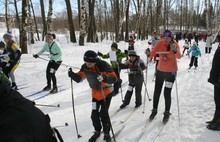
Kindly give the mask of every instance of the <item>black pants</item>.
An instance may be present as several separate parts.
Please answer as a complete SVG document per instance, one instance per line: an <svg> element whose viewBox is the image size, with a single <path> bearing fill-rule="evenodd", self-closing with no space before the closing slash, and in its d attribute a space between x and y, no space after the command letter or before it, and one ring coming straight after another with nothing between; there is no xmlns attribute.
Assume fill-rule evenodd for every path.
<svg viewBox="0 0 220 142"><path fill-rule="evenodd" d="M211 53L212 47L205 47L205 53L209 53L207 54Z"/></svg>
<svg viewBox="0 0 220 142"><path fill-rule="evenodd" d="M220 87L215 85L214 88L214 99L216 107L215 114L214 113L214 118L220 120Z"/></svg>
<svg viewBox="0 0 220 142"><path fill-rule="evenodd" d="M155 86L153 102L153 108L156 109L158 108L158 105L160 96L164 81L165 81L164 97L165 99L165 111L170 111L171 103L171 95L172 87L174 83L176 76L176 72L162 72L158 70L157 70Z"/></svg>
<svg viewBox="0 0 220 142"><path fill-rule="evenodd" d="M106 100L104 103L104 100L98 101L97 100L93 98L92 101L93 109L91 115L92 122L94 127L95 131L101 132L102 126L103 126L104 135L105 134L109 134L110 128L110 122L108 110L111 102L112 94L110 94L104 99Z"/></svg>
<svg viewBox="0 0 220 142"><path fill-rule="evenodd" d="M198 67L198 57L192 56L191 59L189 66L192 67L194 65L196 67Z"/></svg>
<svg viewBox="0 0 220 142"><path fill-rule="evenodd" d="M122 80L120 78L120 73L118 69L119 68L114 68L114 71L118 78L118 82L117 80L114 84L114 92L116 95L119 91L120 86L121 87Z"/></svg>
<svg viewBox="0 0 220 142"><path fill-rule="evenodd" d="M53 87L57 87L57 83L55 74L58 69L60 66L62 62L63 61L54 62L56 61L49 61L46 72L47 84L49 86L51 86L51 79L53 83Z"/></svg>
<svg viewBox="0 0 220 142"><path fill-rule="evenodd" d="M129 104L133 93L133 89L135 88L135 96L136 100L135 103L137 105L141 105L142 103L142 96L141 94L143 82L139 82L141 83L129 83L128 89L125 95L124 100L124 104L128 104L127 105Z"/></svg>

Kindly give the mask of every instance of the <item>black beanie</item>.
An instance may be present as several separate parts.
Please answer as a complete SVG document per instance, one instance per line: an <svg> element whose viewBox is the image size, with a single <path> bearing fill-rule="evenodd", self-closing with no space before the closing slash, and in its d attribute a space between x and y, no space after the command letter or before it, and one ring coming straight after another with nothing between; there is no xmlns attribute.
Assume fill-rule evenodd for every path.
<svg viewBox="0 0 220 142"><path fill-rule="evenodd" d="M112 43L111 47L116 48L114 49L118 49L118 44L114 42L115 43Z"/></svg>
<svg viewBox="0 0 220 142"><path fill-rule="evenodd" d="M85 52L84 57L84 61L86 62L90 62L95 63L96 62L98 58L96 53L94 51L90 50L89 50Z"/></svg>

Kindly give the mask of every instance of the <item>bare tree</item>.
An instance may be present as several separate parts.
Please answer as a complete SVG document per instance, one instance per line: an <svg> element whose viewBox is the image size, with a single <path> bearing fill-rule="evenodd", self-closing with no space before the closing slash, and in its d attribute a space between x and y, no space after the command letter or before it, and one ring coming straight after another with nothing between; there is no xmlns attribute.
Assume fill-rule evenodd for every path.
<svg viewBox="0 0 220 142"><path fill-rule="evenodd" d="M160 16L162 7L162 0L157 0L156 12L155 17L155 30L158 34L159 30L159 25L160 21L158 20L160 20Z"/></svg>
<svg viewBox="0 0 220 142"><path fill-rule="evenodd" d="M28 53L27 46L27 30L28 22L27 24L28 10L28 0L22 0L22 22L21 26L20 41L20 46L23 54L24 54Z"/></svg>
<svg viewBox="0 0 220 142"><path fill-rule="evenodd" d="M28 31L28 39L29 39L31 44L34 44L34 36L33 23L32 24L33 21L31 13L31 8L30 4L31 5L29 0L28 5L28 26L29 24Z"/></svg>
<svg viewBox="0 0 220 142"><path fill-rule="evenodd" d="M16 12L15 15L16 13L16 18L18 25L19 33L21 30L21 25L19 16L17 4L17 0L14 0L15 12Z"/></svg>
<svg viewBox="0 0 220 142"><path fill-rule="evenodd" d="M104 0L104 7L105 11L104 9L105 17L105 36L108 41L108 21L107 16L108 18L107 9L107 4L106 0Z"/></svg>
<svg viewBox="0 0 220 142"><path fill-rule="evenodd" d="M39 32L38 31L38 27L36 19L34 10L32 0L29 0L31 8L33 15L35 26L35 31L37 34L38 41L40 41ZM18 18L19 18L19 17L18 16Z"/></svg>
<svg viewBox="0 0 220 142"><path fill-rule="evenodd" d="M125 40L128 40L129 36L129 31L128 27L129 23L129 10L130 0L127 0L127 5L125 9L126 9L126 22L125 26L126 24L125 29L126 33L125 34Z"/></svg>
<svg viewBox="0 0 220 142"><path fill-rule="evenodd" d="M44 37L47 33L47 27L45 14L44 3L44 1L42 0L40 0L41 12L43 24L43 31L42 36L42 40L44 40Z"/></svg>
<svg viewBox="0 0 220 142"><path fill-rule="evenodd" d="M94 10L95 4L95 0L88 0L89 8L89 24L88 31L87 42L96 42L97 40L96 30L95 19Z"/></svg>
<svg viewBox="0 0 220 142"><path fill-rule="evenodd" d="M49 34L52 30L51 24L52 20L53 10L53 0L49 0L49 7L47 19L47 32L49 32Z"/></svg>
<svg viewBox="0 0 220 142"><path fill-rule="evenodd" d="M67 9L68 19L69 28L70 34L70 40L71 42L76 43L76 39L74 25L73 23L72 12L70 0L65 0Z"/></svg>
<svg viewBox="0 0 220 142"><path fill-rule="evenodd" d="M9 21L8 14L8 0L5 0L5 17L6 23L7 33L11 32L10 31Z"/></svg>
<svg viewBox="0 0 220 142"><path fill-rule="evenodd" d="M81 6L80 10L81 8L80 13L81 11L80 18L80 34L79 41L79 45L83 46L84 44L84 40L86 33L86 1L85 0L81 0Z"/></svg>

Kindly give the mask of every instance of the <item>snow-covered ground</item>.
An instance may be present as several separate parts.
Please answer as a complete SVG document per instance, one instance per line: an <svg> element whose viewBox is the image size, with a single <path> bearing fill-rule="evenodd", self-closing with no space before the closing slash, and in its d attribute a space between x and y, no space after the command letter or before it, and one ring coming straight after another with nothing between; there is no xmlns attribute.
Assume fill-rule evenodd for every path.
<svg viewBox="0 0 220 142"><path fill-rule="evenodd" d="M154 141L161 142L220 142L220 133L206 129L206 121L212 119L214 111L213 86L207 82L213 56L218 44L214 44L212 53L208 55L204 54L199 59L199 66L197 70L191 69L189 73L187 70L190 60L186 55L181 59L178 62L179 69L177 79L177 87L174 85L172 92L172 103L171 112L172 114L170 120L159 135L156 137L158 131L161 127L164 108L164 102L163 93L161 95L158 113L155 120L148 125L146 131L140 141L141 142L150 142ZM57 77L59 89L64 90L56 94L44 97L35 101L38 104L42 104L55 105L60 104L60 108L39 107L44 113L48 113L51 118L51 122L52 126L57 126L62 125L67 122L70 126L59 128L65 142L87 142L93 131L94 131L90 117L92 105L91 102L91 91L86 80L83 82L78 84L74 82L73 84L76 114L79 133L82 137L78 140L77 138L72 111L71 90L70 79L67 74L68 68L62 65L57 72ZM116 131L120 126L125 125L124 129L116 138L117 142L134 142L146 123L152 108L152 101L149 102L146 98L145 113L142 113L143 105L130 116L130 113L134 107L134 94L130 105L115 115L114 114L121 104L122 103L120 93L112 99L111 105L109 110L113 127ZM33 58L32 55L41 49L44 43L39 41L38 43L29 47L29 54L22 56L21 62L16 72L17 83L22 89L19 90L24 97L42 89L46 84L45 69L46 71L47 62L43 60ZM104 41L100 43L86 43L85 46L81 47L76 44L66 43L65 36L58 36L59 42L62 47L63 55L63 63L80 68L83 63L83 55L85 51L89 50L99 51L106 54L110 49L112 41ZM147 77L147 87L150 97L153 97L154 86L153 77L155 65L152 61L149 65ZM135 45L135 49L144 61L146 61L146 56L144 55L144 51L148 46L147 41L136 41ZM123 90L123 96L126 92L128 81L126 70L121 72L121 76L124 84L122 90ZM179 121L177 105L176 89L178 88L180 115L180 127L179 125ZM122 51L127 48L127 43L123 42L119 42L119 47ZM46 93L42 93L26 98L33 100L41 96ZM205 43L201 41L199 44L201 50L203 54ZM183 45L183 41L180 41L181 51ZM120 122L129 117L126 122L122 123ZM78 70L73 68L73 71L77 72ZM144 96L144 86L142 95ZM41 57L47 58L45 55Z"/></svg>

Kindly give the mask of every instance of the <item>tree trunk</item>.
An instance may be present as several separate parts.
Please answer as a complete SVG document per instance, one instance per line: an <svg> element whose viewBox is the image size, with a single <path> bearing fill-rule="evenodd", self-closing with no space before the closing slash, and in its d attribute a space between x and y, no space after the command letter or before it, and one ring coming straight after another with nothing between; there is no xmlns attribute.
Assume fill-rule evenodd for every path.
<svg viewBox="0 0 220 142"><path fill-rule="evenodd" d="M155 29L158 34L160 31L159 26L160 26L159 22L160 24L160 19L159 21L161 12L162 4L162 0L157 0L157 4L155 18Z"/></svg>
<svg viewBox="0 0 220 142"><path fill-rule="evenodd" d="M42 20L43 24L43 28L42 39L43 42L44 38L44 37L47 33L47 27L45 14L44 3L44 1L42 0L40 0L41 10Z"/></svg>
<svg viewBox="0 0 220 142"><path fill-rule="evenodd" d="M5 17L6 23L7 33L10 33L9 18L8 17L8 0L5 0Z"/></svg>
<svg viewBox="0 0 220 142"><path fill-rule="evenodd" d="M206 14L206 27L207 31L210 31L210 21L209 23L210 17L210 8L209 4L210 4L208 0L205 0ZM208 2L207 3L207 1L208 1Z"/></svg>
<svg viewBox="0 0 220 142"><path fill-rule="evenodd" d="M163 23L164 31L166 28L167 30L166 25L167 21L166 23L167 17L166 19L167 13L166 15L167 11L167 0L164 0L164 11L163 15L164 13Z"/></svg>
<svg viewBox="0 0 220 142"><path fill-rule="evenodd" d="M146 0L143 0L143 10L141 18L142 16L142 21L141 19L142 22L140 23L144 23L146 24L141 24L141 26L140 26L142 30L141 31L141 40L144 40L146 36L145 33L146 35L146 29L147 21L145 20L146 18L145 14L146 15L147 15L148 18L148 14L146 14L146 4Z"/></svg>
<svg viewBox="0 0 220 142"><path fill-rule="evenodd" d="M89 22L88 33L87 42L96 42L96 34L95 19L94 14L95 0L91 0L87 1L89 2Z"/></svg>
<svg viewBox="0 0 220 142"><path fill-rule="evenodd" d="M197 3L197 11L196 24L196 31L198 34L199 24L199 14L200 4L200 0L198 0Z"/></svg>
<svg viewBox="0 0 220 142"><path fill-rule="evenodd" d="M102 0L99 0L98 7L98 26L99 24L97 31L100 32L101 36L101 38L100 38L102 42L103 38L102 27Z"/></svg>
<svg viewBox="0 0 220 142"><path fill-rule="evenodd" d="M78 17L79 21L78 19L79 25L81 24L80 19L81 21L81 5L80 0L77 0L78 6Z"/></svg>
<svg viewBox="0 0 220 142"><path fill-rule="evenodd" d="M182 32L183 22L183 0L181 0L180 9L180 32Z"/></svg>
<svg viewBox="0 0 220 142"><path fill-rule="evenodd" d="M38 28L37 22L36 19L34 10L32 0L29 0L31 7L33 15L35 26L35 31L37 34L38 41L40 41L39 33Z"/></svg>
<svg viewBox="0 0 220 142"><path fill-rule="evenodd" d="M107 17L108 19L107 15L107 11L106 8L107 10L107 5L106 0L104 0L104 4L105 14L105 36L107 41L108 39L108 20Z"/></svg>
<svg viewBox="0 0 220 142"><path fill-rule="evenodd" d="M84 45L84 40L86 33L86 1L85 0L81 0L81 6L80 10L81 8L80 13L81 11L80 16L80 34L79 41L79 45L82 46Z"/></svg>
<svg viewBox="0 0 220 142"><path fill-rule="evenodd" d="M20 44L21 50L23 54L27 54L28 53L27 46L27 27L28 23L27 25L28 10L28 0L22 0L22 23L21 27L20 40Z"/></svg>
<svg viewBox="0 0 220 142"><path fill-rule="evenodd" d="M19 34L21 30L21 25L19 15L18 13L17 0L14 0L15 11L16 13L16 19L18 24Z"/></svg>
<svg viewBox="0 0 220 142"><path fill-rule="evenodd" d="M125 29L126 27L125 32L126 30L125 37L126 42L129 38L129 26L128 28L129 24L129 10L130 0L127 0L126 14L126 20Z"/></svg>
<svg viewBox="0 0 220 142"><path fill-rule="evenodd" d="M34 44L34 35L33 24L32 26L33 22L32 24L33 20L31 14L31 6L29 5L31 5L29 1L28 6L28 26L29 24L28 31L28 38L30 42L28 43L33 44Z"/></svg>
<svg viewBox="0 0 220 142"><path fill-rule="evenodd" d="M49 34L52 30L51 24L52 22L53 8L53 0L49 0L49 7L47 19L47 31Z"/></svg>
<svg viewBox="0 0 220 142"><path fill-rule="evenodd" d="M67 9L68 18L68 22L70 34L70 41L74 43L76 43L76 39L74 25L73 23L72 12L70 0L65 0Z"/></svg>

